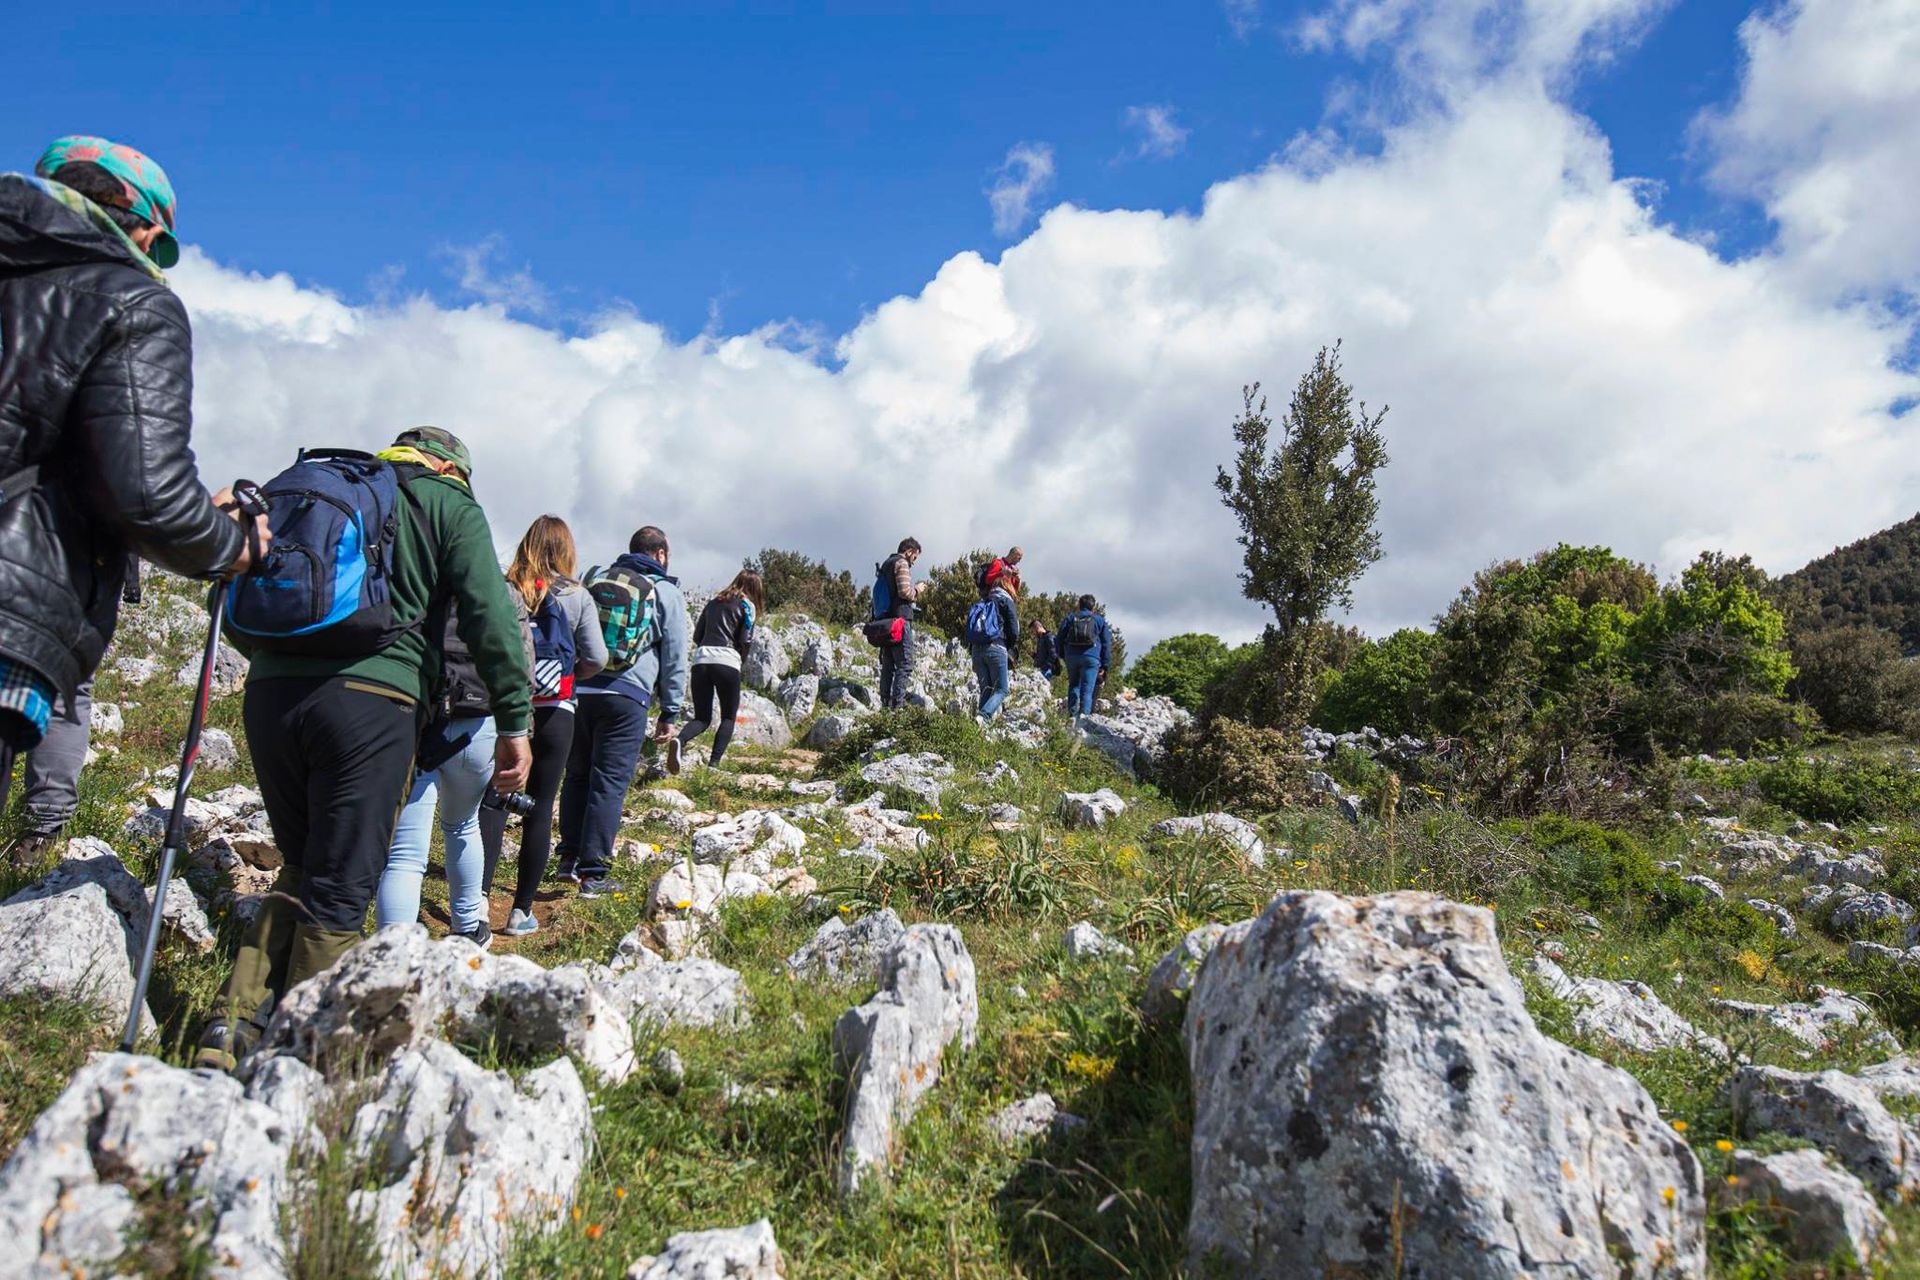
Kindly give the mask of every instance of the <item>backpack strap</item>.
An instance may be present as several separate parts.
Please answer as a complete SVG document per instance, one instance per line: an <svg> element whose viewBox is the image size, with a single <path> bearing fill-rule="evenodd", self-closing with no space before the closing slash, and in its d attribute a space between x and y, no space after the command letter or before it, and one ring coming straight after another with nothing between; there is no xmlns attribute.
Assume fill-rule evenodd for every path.
<svg viewBox="0 0 1920 1280"><path fill-rule="evenodd" d="M424 510L424 503L412 490L412 482L433 474L429 469L414 463L387 463L395 471L400 504L407 508L408 517L420 538L435 569L434 587L427 604L420 614L402 625L402 630L411 631L424 627L431 648L440 655L441 660L430 692L432 704L437 708L445 701L450 684L446 673L445 638L451 620L452 594L450 587L440 574L439 556L441 548ZM354 456L354 450L310 451L338 456ZM387 567L390 592L393 567L390 563Z"/></svg>

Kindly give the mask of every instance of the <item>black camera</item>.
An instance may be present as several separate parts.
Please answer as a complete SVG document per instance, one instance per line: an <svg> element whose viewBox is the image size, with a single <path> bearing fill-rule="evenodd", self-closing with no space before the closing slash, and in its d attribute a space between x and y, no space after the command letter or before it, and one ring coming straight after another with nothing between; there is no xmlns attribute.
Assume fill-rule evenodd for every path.
<svg viewBox="0 0 1920 1280"><path fill-rule="evenodd" d="M481 803L483 807L498 809L524 818L534 810L536 801L530 796L521 792L502 793L489 790L483 797Z"/></svg>

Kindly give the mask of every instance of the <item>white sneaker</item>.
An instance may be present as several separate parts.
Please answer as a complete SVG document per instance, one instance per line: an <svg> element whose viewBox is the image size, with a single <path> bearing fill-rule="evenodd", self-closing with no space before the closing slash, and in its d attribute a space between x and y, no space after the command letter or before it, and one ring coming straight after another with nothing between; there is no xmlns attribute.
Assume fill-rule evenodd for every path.
<svg viewBox="0 0 1920 1280"><path fill-rule="evenodd" d="M539 927L539 922L532 913L515 908L511 910L509 920L501 932L511 936L522 936L536 932Z"/></svg>

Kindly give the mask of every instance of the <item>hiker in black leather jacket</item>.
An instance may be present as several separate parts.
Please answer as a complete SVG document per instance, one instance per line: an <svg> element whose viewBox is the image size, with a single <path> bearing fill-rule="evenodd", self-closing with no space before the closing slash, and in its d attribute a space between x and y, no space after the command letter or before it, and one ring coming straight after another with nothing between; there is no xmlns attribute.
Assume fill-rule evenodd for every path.
<svg viewBox="0 0 1920 1280"><path fill-rule="evenodd" d="M0 174L0 479L7 499L0 507L0 660L33 669L67 700L98 664L114 630L129 550L183 575L212 577L244 566L249 555L237 517L218 508L200 481L191 450L191 344L186 312L148 257L154 235L127 229L127 207L113 198L121 183L92 163L52 170L62 178Z"/></svg>

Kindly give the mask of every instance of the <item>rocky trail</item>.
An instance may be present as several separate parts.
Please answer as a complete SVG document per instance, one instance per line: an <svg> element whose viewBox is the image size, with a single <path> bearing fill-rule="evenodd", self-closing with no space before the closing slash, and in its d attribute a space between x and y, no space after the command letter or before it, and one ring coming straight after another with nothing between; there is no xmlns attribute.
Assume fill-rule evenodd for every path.
<svg viewBox="0 0 1920 1280"><path fill-rule="evenodd" d="M558 883L535 904L540 931L481 950L446 934L444 884L429 879L425 926L381 931L286 999L239 1079L183 1069L187 1042L278 859L237 733L239 668L226 671L184 879L159 907L169 927L143 1054L107 1053L132 988L128 960L152 907L143 885L186 697L174 683L203 619L187 595L160 582L128 620L97 695L97 751L76 836L55 863L0 878L0 1236L0 1279L66 1276L826 1276L1727 1277L1920 1274L1920 1061L1902 1053L1920 1027L1899 983L1920 964L1907 831L1830 827L1741 805L1714 761L1656 837L1557 820L1492 825L1413 785L1383 804L1387 770L1415 771L1424 743L1308 732L1302 803L1277 814L1179 813L1150 782L1179 708L1121 695L1077 727L1062 721L1044 681L1021 671L1001 725L972 723L970 671L957 649L923 644L910 713L876 712L871 651L804 618L776 618L755 643L737 746L725 766L633 788L615 863L626 894L584 902Z"/></svg>

